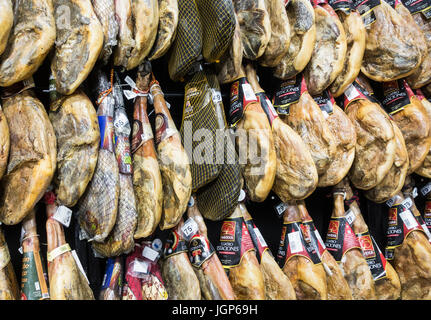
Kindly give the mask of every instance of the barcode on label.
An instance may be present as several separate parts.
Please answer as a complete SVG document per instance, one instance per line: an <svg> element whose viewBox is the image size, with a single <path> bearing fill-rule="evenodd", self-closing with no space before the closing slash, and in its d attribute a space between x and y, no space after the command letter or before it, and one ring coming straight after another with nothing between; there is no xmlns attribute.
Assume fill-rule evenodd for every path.
<svg viewBox="0 0 431 320"><path fill-rule="evenodd" d="M428 194L431 190L431 182L427 184L421 189L421 192L423 196L424 196Z"/></svg>
<svg viewBox="0 0 431 320"><path fill-rule="evenodd" d="M58 221L66 227L69 227L72 215L72 210L64 206L59 206L53 216L54 219Z"/></svg>
<svg viewBox="0 0 431 320"><path fill-rule="evenodd" d="M354 212L350 209L345 213L346 220L351 226L354 221L356 217Z"/></svg>
<svg viewBox="0 0 431 320"><path fill-rule="evenodd" d="M291 253L293 254L299 252L301 252L303 248L302 245L300 234L299 230L294 232L288 234L288 236L289 244Z"/></svg>
<svg viewBox="0 0 431 320"><path fill-rule="evenodd" d="M400 215L401 218L408 229L411 229L418 226L418 224L415 218L410 210L408 210L401 212Z"/></svg>
<svg viewBox="0 0 431 320"><path fill-rule="evenodd" d="M263 237L258 229L259 228L254 228L254 231L262 247L267 247L267 244Z"/></svg>
<svg viewBox="0 0 431 320"><path fill-rule="evenodd" d="M356 88L351 84L345 91L344 94L347 96L348 100L352 100L359 96L361 96L360 95Z"/></svg>
<svg viewBox="0 0 431 320"><path fill-rule="evenodd" d="M198 226L194 219L190 217L184 224L181 229L185 237L188 239L198 232Z"/></svg>
<svg viewBox="0 0 431 320"><path fill-rule="evenodd" d="M323 241L323 240L320 235L318 231L316 230L314 231L315 235L315 236L318 240L320 244L323 248L324 249L326 249L326 247Z"/></svg>
<svg viewBox="0 0 431 320"><path fill-rule="evenodd" d="M39 291L40 289L40 287L39 282L35 282L34 284L35 286L35 290Z"/></svg>
<svg viewBox="0 0 431 320"><path fill-rule="evenodd" d="M143 251L142 256L152 261L155 261L157 258L159 254L158 251L154 250L153 249L149 247L145 247Z"/></svg>
<svg viewBox="0 0 431 320"><path fill-rule="evenodd" d="M244 92L244 96L246 101L256 101L257 99L250 84L246 83L244 84L242 84L243 92Z"/></svg>

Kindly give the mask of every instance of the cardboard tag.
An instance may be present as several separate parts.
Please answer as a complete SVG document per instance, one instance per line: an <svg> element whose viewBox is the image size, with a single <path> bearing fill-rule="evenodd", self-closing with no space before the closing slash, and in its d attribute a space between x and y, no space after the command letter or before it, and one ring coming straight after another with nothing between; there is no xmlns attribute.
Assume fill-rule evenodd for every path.
<svg viewBox="0 0 431 320"><path fill-rule="evenodd" d="M348 223L352 226L352 224L354 221L356 217L354 213L350 208L349 210L345 212L345 216Z"/></svg>
<svg viewBox="0 0 431 320"><path fill-rule="evenodd" d="M392 197L392 198L386 201L386 205L389 207L392 207L395 202L395 197Z"/></svg>
<svg viewBox="0 0 431 320"><path fill-rule="evenodd" d="M72 215L72 210L71 210L65 206L59 206L56 211L54 215L53 214L53 219L57 220L59 222L66 227L69 227Z"/></svg>
<svg viewBox="0 0 431 320"><path fill-rule="evenodd" d="M418 225L416 218L415 218L410 210L405 210L407 211L400 212L399 214L405 224L408 229L411 229L417 227Z"/></svg>
<svg viewBox="0 0 431 320"><path fill-rule="evenodd" d="M133 270L134 272L147 274L148 272L148 263L146 261L142 261L138 259L135 259L134 261Z"/></svg>
<svg viewBox="0 0 431 320"><path fill-rule="evenodd" d="M410 209L412 207L413 203L411 198L409 197L406 198L406 199L402 201L401 205L407 209Z"/></svg>
<svg viewBox="0 0 431 320"><path fill-rule="evenodd" d="M188 218L184 224L181 229L184 235L187 240L191 238L192 236L196 234L199 229L197 224L192 217Z"/></svg>
<svg viewBox="0 0 431 320"><path fill-rule="evenodd" d="M146 246L143 251L142 254L142 256L152 261L155 261L159 255L159 252L151 248Z"/></svg>
<svg viewBox="0 0 431 320"><path fill-rule="evenodd" d="M425 196L431 191L431 182L428 183L420 190L422 195Z"/></svg>
<svg viewBox="0 0 431 320"><path fill-rule="evenodd" d="M279 218L281 218L287 207L288 206L284 203L282 202L274 207Z"/></svg>

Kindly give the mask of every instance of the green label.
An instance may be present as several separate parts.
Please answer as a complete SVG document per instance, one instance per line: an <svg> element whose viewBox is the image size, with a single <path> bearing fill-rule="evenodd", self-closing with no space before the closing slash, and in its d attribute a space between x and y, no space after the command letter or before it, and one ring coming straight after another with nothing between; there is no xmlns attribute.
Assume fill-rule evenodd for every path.
<svg viewBox="0 0 431 320"><path fill-rule="evenodd" d="M43 270L40 257L39 252L24 252L23 255L22 271L21 290L21 300L38 300L45 299L49 298L49 296L46 284L43 273Z"/></svg>

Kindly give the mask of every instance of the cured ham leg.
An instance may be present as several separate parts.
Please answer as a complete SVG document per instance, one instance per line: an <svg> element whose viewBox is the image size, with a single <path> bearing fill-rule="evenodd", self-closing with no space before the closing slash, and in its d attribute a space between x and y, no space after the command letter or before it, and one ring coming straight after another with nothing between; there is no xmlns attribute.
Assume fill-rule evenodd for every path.
<svg viewBox="0 0 431 320"><path fill-rule="evenodd" d="M200 284L202 297L207 300L235 300L235 295L228 277L218 257L208 239L207 234L207 229L203 218L198 209L194 195L190 200L187 212L187 216L195 221L198 226L198 232L192 237L195 237L197 241L205 243L207 244L202 247L209 249L204 252L208 255L202 263L195 263L191 261L193 267ZM190 241L189 243L189 259L193 254L190 250Z"/></svg>
<svg viewBox="0 0 431 320"><path fill-rule="evenodd" d="M298 300L328 300L328 291L325 270L319 258L315 252L309 252L305 246L305 241L302 235L301 228L301 218L299 210L294 201L285 204L286 208L283 217L283 226L280 244L277 255L277 261L282 270L289 278L295 290L296 296Z"/></svg>
<svg viewBox="0 0 431 320"><path fill-rule="evenodd" d="M94 295L88 284L86 277L82 272L78 264L76 259L71 251L69 244L66 243L63 228L60 223L52 218L57 208L55 201L55 196L52 192L48 192L45 196L47 215L46 229L47 233L48 250L48 267L49 291L51 300L94 300Z"/></svg>
<svg viewBox="0 0 431 320"><path fill-rule="evenodd" d="M39 236L37 233L35 212L33 209L28 216L24 220L22 224L22 229L24 232L22 235L22 244L23 258L21 284L21 300L44 300L49 298L48 286L45 277L45 268L42 264L42 261L40 253L39 240Z"/></svg>
<svg viewBox="0 0 431 320"><path fill-rule="evenodd" d="M164 251L164 256L161 264L162 276L165 282L165 286L168 293L168 300L201 300L201 291L199 281L191 264L187 253L188 249L187 244L183 236L181 229L185 222L181 219L178 225L172 229L171 233L165 244Z"/></svg>
<svg viewBox="0 0 431 320"><path fill-rule="evenodd" d="M0 55L2 54L5 49L8 42L8 38L13 25L14 15L13 13L12 2L11 0L1 0L0 3L0 26L1 24L0 31Z"/></svg>
<svg viewBox="0 0 431 320"><path fill-rule="evenodd" d="M337 184L334 189L333 193L334 201L334 206L329 226L325 244L343 271L344 276L352 292L353 300L365 300L376 299L376 295L374 281L370 270L361 250L360 244L354 232L348 222L345 216L344 205L344 189L339 189ZM336 244L341 244L340 248Z"/></svg>
<svg viewBox="0 0 431 320"><path fill-rule="evenodd" d="M182 145L181 137L172 119L163 96L162 90L157 80L153 79L150 85L150 91L154 100L154 106L156 114L156 141L158 156L158 160L162 178L163 192L164 201L163 204L163 213L160 225L161 230L165 230L173 227L177 225L182 215L186 210L191 193L192 180L188 156Z"/></svg>
<svg viewBox="0 0 431 320"><path fill-rule="evenodd" d="M0 104L0 179L1 179L5 172L7 168L8 160L10 145L10 136L9 127L6 119Z"/></svg>
<svg viewBox="0 0 431 320"><path fill-rule="evenodd" d="M14 0L14 10L13 27L10 34L6 49L1 56L0 61L0 87L7 87L31 77L38 69L53 46L56 38L56 26L54 17L53 0L42 1L38 0ZM0 10L3 15L3 9Z"/></svg>
<svg viewBox="0 0 431 320"><path fill-rule="evenodd" d="M18 284L13 266L11 261L8 247L2 230L0 228L0 300L18 300L20 296Z"/></svg>
<svg viewBox="0 0 431 320"><path fill-rule="evenodd" d="M147 104L148 98L145 96L140 96L135 99L132 145L133 177L133 184L135 193L138 216L137 228L134 235L135 239L144 238L150 236L156 229L160 222L162 216L163 200L163 194L162 179L154 143L154 137L147 113ZM145 93L149 93L150 73L140 68L136 82L138 89Z"/></svg>

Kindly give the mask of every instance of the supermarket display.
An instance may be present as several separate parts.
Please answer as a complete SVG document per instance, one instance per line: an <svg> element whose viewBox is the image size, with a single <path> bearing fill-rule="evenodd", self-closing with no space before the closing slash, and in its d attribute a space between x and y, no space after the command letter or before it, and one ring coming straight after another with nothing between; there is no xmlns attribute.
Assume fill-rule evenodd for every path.
<svg viewBox="0 0 431 320"><path fill-rule="evenodd" d="M89 0L0 0L0 300L169 300L173 301L224 300L431 300L431 0Z"/></svg>

